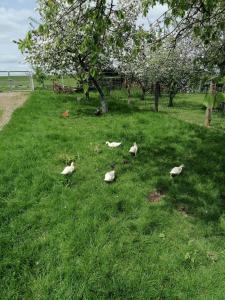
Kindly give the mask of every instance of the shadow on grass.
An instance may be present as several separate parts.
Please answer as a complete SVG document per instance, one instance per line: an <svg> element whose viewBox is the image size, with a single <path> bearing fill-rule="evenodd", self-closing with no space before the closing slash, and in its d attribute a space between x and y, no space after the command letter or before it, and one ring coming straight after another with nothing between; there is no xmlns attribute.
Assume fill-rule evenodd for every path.
<svg viewBox="0 0 225 300"><path fill-rule="evenodd" d="M204 129L194 125L188 125L190 130L190 135L186 130L185 135L177 135L165 137L164 139L160 139L154 138L149 141L143 136L142 141L146 146L140 148L139 152L137 157L126 166L122 170L124 173L132 168L139 170L135 179L138 182L149 181L150 177L154 183L155 188L165 192L166 196L168 209L176 209L183 204L186 207L187 213L208 222L211 221L218 221L218 218L225 212L225 144L224 135L220 133L211 134ZM181 175L173 179L169 177L169 172L174 166L178 166L183 163L185 167Z"/></svg>
<svg viewBox="0 0 225 300"><path fill-rule="evenodd" d="M111 100L107 101L109 109L109 113L112 115L117 115L130 114L142 111L149 111L149 109L142 109L135 103L128 104L124 101L113 99L109 99ZM87 102L85 101L81 101L82 107L76 109L77 114L85 116L95 116L94 113L95 112L97 107L99 107L99 101L97 101L94 97Z"/></svg>

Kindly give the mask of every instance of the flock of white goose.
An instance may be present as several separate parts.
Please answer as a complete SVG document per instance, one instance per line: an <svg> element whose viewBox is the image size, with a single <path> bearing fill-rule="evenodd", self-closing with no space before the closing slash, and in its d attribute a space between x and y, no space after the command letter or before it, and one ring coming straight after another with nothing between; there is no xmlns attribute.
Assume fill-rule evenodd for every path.
<svg viewBox="0 0 225 300"><path fill-rule="evenodd" d="M104 181L109 183L114 181L116 177L116 173L114 167L112 167L112 170L106 173L104 179ZM66 176L69 175L70 175L75 171L75 167L74 162L71 162L71 164L66 166L61 173L61 174ZM184 167L183 163L182 165L172 168L172 170L170 172L170 176L173 177L174 177L181 174L182 170ZM131 147L129 151L130 154L134 156L136 156L138 151L138 146L136 142L131 146ZM106 144L109 148L115 148L119 147L122 143L123 142L111 142L107 141Z"/></svg>

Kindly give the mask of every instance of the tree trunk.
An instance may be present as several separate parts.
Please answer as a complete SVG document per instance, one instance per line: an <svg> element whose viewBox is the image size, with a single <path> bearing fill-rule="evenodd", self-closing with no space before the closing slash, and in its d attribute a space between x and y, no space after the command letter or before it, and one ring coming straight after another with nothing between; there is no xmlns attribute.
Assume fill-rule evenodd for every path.
<svg viewBox="0 0 225 300"><path fill-rule="evenodd" d="M129 83L127 85L128 99L128 105L130 105L131 101L131 87Z"/></svg>
<svg viewBox="0 0 225 300"><path fill-rule="evenodd" d="M160 83L157 81L155 84L155 91L154 89L155 97L154 96L155 103L155 111L158 112L158 107L160 92Z"/></svg>
<svg viewBox="0 0 225 300"><path fill-rule="evenodd" d="M172 92L170 92L169 97L169 102L168 107L173 107L174 106L173 102L174 96Z"/></svg>
<svg viewBox="0 0 225 300"><path fill-rule="evenodd" d="M104 95L103 91L97 81L94 77L90 75L90 81L91 79L93 83L98 92L99 92L101 105L102 107L102 112L104 113L108 112L108 107L107 103L105 99L105 95ZM83 60L81 57L79 57L80 63L84 71L88 72L88 69Z"/></svg>
<svg viewBox="0 0 225 300"><path fill-rule="evenodd" d="M202 89L202 80L201 78L199 85L198 92L201 93Z"/></svg>
<svg viewBox="0 0 225 300"><path fill-rule="evenodd" d="M142 91L142 93L141 100L145 100L145 94L146 92L144 87L141 87Z"/></svg>
<svg viewBox="0 0 225 300"><path fill-rule="evenodd" d="M90 99L89 88L88 91L85 93L86 101L89 101Z"/></svg>
<svg viewBox="0 0 225 300"><path fill-rule="evenodd" d="M205 121L205 125L206 127L210 127L212 118L212 115L213 103L208 103L208 107L206 108ZM214 96L215 98L216 92L216 84L215 84L212 82L211 81L210 88L210 92L213 98Z"/></svg>
<svg viewBox="0 0 225 300"><path fill-rule="evenodd" d="M154 92L154 83L152 83L151 86L150 91L151 89L151 94L155 93Z"/></svg>
<svg viewBox="0 0 225 300"><path fill-rule="evenodd" d="M205 119L205 125L206 127L210 127L211 123L212 115L212 108L208 108L207 106L206 110Z"/></svg>
<svg viewBox="0 0 225 300"><path fill-rule="evenodd" d="M95 78L91 76L90 78L92 81L94 85L99 93L100 97L100 99L102 110L103 113L107 113L108 111L108 107L107 103L105 99L105 95L104 95L103 91Z"/></svg>

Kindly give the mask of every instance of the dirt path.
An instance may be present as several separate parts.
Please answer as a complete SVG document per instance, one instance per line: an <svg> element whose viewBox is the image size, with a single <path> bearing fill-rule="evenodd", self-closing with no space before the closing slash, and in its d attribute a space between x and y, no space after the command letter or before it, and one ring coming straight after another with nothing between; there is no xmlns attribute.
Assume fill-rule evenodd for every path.
<svg viewBox="0 0 225 300"><path fill-rule="evenodd" d="M14 110L23 105L26 100L27 100L28 94L29 93L23 92L12 92L10 93L0 93L0 129L1 131L4 126L4 125L8 123Z"/></svg>

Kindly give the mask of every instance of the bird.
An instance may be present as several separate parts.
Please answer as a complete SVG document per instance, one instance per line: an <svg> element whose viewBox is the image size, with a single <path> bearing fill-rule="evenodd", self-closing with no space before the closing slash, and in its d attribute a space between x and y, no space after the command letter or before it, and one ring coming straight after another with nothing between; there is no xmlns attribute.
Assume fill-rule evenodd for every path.
<svg viewBox="0 0 225 300"><path fill-rule="evenodd" d="M73 173L75 169L74 162L71 162L71 165L66 166L62 172L60 173L63 175L69 175Z"/></svg>
<svg viewBox="0 0 225 300"><path fill-rule="evenodd" d="M136 156L137 155L138 147L136 143L136 141L131 148L130 147L129 153L132 155Z"/></svg>
<svg viewBox="0 0 225 300"><path fill-rule="evenodd" d="M69 111L68 110L64 112L63 113L62 115L64 115L62 116L66 118L69 117Z"/></svg>
<svg viewBox="0 0 225 300"><path fill-rule="evenodd" d="M184 167L183 163L182 165L181 165L178 167L174 167L170 172L170 176L173 177L174 177L181 174L182 170Z"/></svg>
<svg viewBox="0 0 225 300"><path fill-rule="evenodd" d="M107 172L105 175L104 181L107 182L113 182L115 179L115 170L114 170Z"/></svg>
<svg viewBox="0 0 225 300"><path fill-rule="evenodd" d="M108 147L113 148L119 147L122 143L120 142L112 142L106 141L106 145L108 145Z"/></svg>
<svg viewBox="0 0 225 300"><path fill-rule="evenodd" d="M106 173L105 176L104 181L109 183L114 181L116 176L115 170L115 166L113 164L112 166L112 170Z"/></svg>

